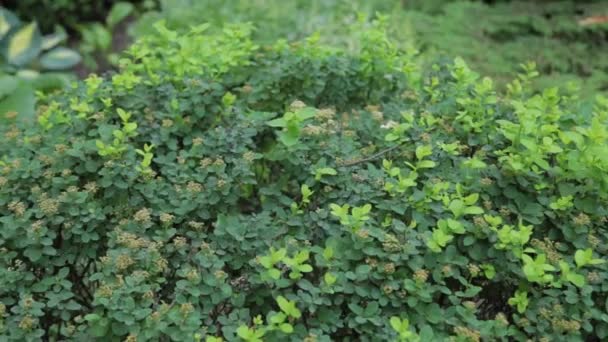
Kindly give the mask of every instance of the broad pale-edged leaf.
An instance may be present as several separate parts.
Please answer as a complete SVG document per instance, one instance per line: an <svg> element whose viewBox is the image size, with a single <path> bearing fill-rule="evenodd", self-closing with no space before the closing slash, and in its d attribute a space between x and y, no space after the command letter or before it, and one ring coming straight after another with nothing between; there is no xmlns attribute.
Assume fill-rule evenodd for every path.
<svg viewBox="0 0 608 342"><path fill-rule="evenodd" d="M41 66L45 69L50 70L62 70L69 69L77 64L81 61L81 57L76 51L66 48L60 47L52 50L48 52L41 56L40 61Z"/></svg>
<svg viewBox="0 0 608 342"><path fill-rule="evenodd" d="M7 37L3 41L2 51L8 63L17 66L23 66L30 62L38 55L41 50L41 45L42 39L37 24L34 22L24 26L12 29L7 33Z"/></svg>
<svg viewBox="0 0 608 342"><path fill-rule="evenodd" d="M28 69L22 69L17 72L16 75L20 78L27 81L32 81L36 79L40 76L40 72L36 70Z"/></svg>
<svg viewBox="0 0 608 342"><path fill-rule="evenodd" d="M67 34L63 28L59 27L55 28L55 33L47 35L45 35L42 39L42 41L41 46L42 50L49 50L55 47L59 44L63 42L67 39Z"/></svg>
<svg viewBox="0 0 608 342"><path fill-rule="evenodd" d="M0 40L4 35L9 32L11 28L17 26L20 22L18 18L12 13L4 8L0 8Z"/></svg>

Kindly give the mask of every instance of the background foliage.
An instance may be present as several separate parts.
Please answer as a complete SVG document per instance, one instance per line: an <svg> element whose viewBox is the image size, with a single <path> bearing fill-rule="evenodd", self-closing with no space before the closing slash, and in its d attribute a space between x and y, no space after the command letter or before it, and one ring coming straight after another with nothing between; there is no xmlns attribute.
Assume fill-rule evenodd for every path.
<svg viewBox="0 0 608 342"><path fill-rule="evenodd" d="M19 112L21 116L33 118L35 109L35 91L50 92L64 87L70 79L70 74L65 72L80 62L81 58L77 52L59 45L65 42L67 38L65 31L58 29L52 34L42 35L36 22L24 23L12 13L0 7L0 113ZM0 124L4 121L0 118Z"/></svg>
<svg viewBox="0 0 608 342"><path fill-rule="evenodd" d="M128 2L142 7L142 9L151 8L155 5L155 0L129 0L125 1L113 0L4 0L1 5L14 10L19 17L28 20L34 20L38 22L43 30L47 31L51 30L58 25L74 29L85 22L102 21L115 3L122 2Z"/></svg>
<svg viewBox="0 0 608 342"><path fill-rule="evenodd" d="M206 0L163 0L160 11L147 13L133 29L136 34L151 33L153 21L165 19L169 28L186 29L193 24L207 22L218 24L229 22L253 22L258 28L253 36L263 41L271 41L278 38L299 39L320 30L322 39L334 41L339 40L348 43L350 35L343 30L353 21L357 11L372 15L377 11L391 15L389 27L392 37L404 45L418 47L431 62L439 55L463 57L473 68L493 77L503 86L523 63L534 61L542 75L532 84L538 89L577 81L583 88L582 94L593 94L599 91L604 92L608 86L607 65L604 56L608 53L607 24L581 26L578 21L583 18L606 13L608 5L601 1L499 1L489 4L482 1L357 1L335 0L290 1L266 0L247 1L233 0L226 1Z"/></svg>

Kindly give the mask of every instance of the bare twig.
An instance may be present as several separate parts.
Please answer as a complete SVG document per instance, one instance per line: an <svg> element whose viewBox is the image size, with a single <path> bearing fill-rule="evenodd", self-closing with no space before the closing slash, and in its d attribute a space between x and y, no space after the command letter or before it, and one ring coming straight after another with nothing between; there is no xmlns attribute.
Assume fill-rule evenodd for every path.
<svg viewBox="0 0 608 342"><path fill-rule="evenodd" d="M365 158L343 163L339 166L343 166L348 167L363 163L374 160L402 146L404 144L399 144L383 150L377 153Z"/></svg>
<svg viewBox="0 0 608 342"><path fill-rule="evenodd" d="M593 16L585 18L581 20L577 23L581 26L587 26L592 25L603 24L608 23L608 15L596 15L598 16Z"/></svg>

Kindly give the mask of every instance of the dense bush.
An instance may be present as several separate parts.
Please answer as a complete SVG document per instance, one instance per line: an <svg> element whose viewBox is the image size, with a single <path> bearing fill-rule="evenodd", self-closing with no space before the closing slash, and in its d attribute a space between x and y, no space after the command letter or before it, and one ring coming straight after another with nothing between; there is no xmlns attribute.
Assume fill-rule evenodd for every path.
<svg viewBox="0 0 608 342"><path fill-rule="evenodd" d="M413 67L412 56L395 49L378 22L361 35L358 50L349 53L309 40L258 47L249 39L249 27L226 28L221 35L204 35L204 25L183 36L158 25L159 33L138 42L121 62L121 72L105 79L93 75L40 108L36 127L2 127L0 191L0 334L8 340L67 339L213 341L220 339L319 341L337 340L468 341L491 340L594 340L608 337L606 242L608 183L608 101L600 98L593 110L578 105L576 96L554 88L535 95L526 90L536 71L529 68L511 83L508 95L497 94L490 79L477 77L460 59L422 72Z"/></svg>

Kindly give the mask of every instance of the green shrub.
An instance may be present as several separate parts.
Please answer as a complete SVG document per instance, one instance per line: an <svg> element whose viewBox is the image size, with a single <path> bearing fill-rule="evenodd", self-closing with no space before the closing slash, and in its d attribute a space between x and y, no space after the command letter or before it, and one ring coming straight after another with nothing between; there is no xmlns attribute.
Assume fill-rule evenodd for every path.
<svg viewBox="0 0 608 342"><path fill-rule="evenodd" d="M402 341L557 340L578 341L607 338L606 289L608 170L608 100L600 98L593 109L581 106L576 96L554 88L535 95L526 89L536 72L530 67L511 83L508 95L497 94L490 79L477 77L460 59L424 71L415 69L414 57L395 48L378 22L362 33L358 49L346 51L317 43L315 39L260 47L251 42L249 26L225 28L221 35L206 35L202 25L185 36L157 24L158 33L136 43L121 62L121 72L106 79L92 76L40 108L37 127L2 127L0 183L0 334L7 340L69 339L74 340L232 340L261 341L398 340Z"/></svg>

